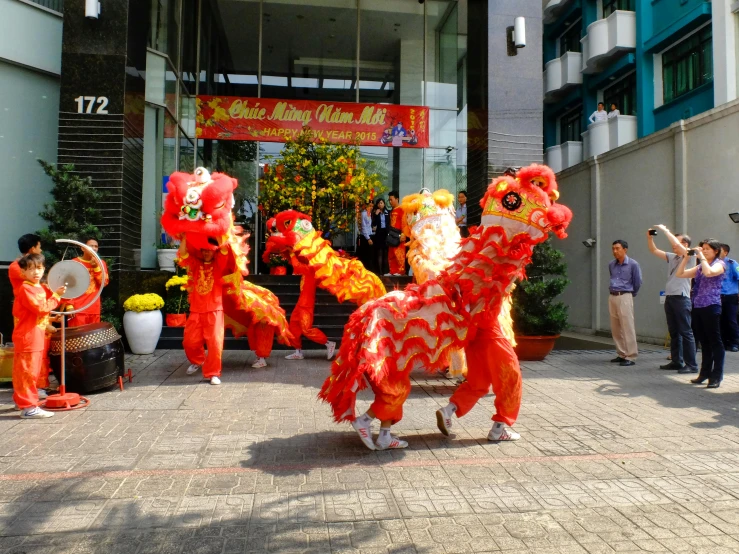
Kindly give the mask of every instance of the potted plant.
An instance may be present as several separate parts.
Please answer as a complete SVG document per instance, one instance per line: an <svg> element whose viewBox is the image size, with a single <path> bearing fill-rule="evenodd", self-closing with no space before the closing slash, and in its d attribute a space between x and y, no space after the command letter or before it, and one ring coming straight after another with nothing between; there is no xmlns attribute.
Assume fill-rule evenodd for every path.
<svg viewBox="0 0 739 554"><path fill-rule="evenodd" d="M515 350L520 360L531 361L543 360L550 352L561 331L567 328L568 308L564 303L555 301L570 282L566 277L566 266L563 253L552 247L550 239L534 247L531 264L527 268L527 280L520 281L513 293L513 307L512 311L513 327L517 344Z"/></svg>
<svg viewBox="0 0 739 554"><path fill-rule="evenodd" d="M175 272L176 270L175 261L177 254L178 245L167 242L161 242L156 244L158 265L161 270L166 271Z"/></svg>
<svg viewBox="0 0 739 554"><path fill-rule="evenodd" d="M152 354L155 349L161 334L163 321L161 310L164 305L164 301L159 295L152 293L133 295L126 300L123 305L125 312L123 319L123 326L130 349L135 354Z"/></svg>
<svg viewBox="0 0 739 554"><path fill-rule="evenodd" d="M175 275L166 282L165 287L167 291L167 299L165 303L166 316L165 319L167 327L184 327L189 311L189 303L186 290L188 279L188 275Z"/></svg>
<svg viewBox="0 0 739 554"><path fill-rule="evenodd" d="M272 254L269 259L270 275L287 275L287 269L290 264L289 261L280 255L276 254Z"/></svg>

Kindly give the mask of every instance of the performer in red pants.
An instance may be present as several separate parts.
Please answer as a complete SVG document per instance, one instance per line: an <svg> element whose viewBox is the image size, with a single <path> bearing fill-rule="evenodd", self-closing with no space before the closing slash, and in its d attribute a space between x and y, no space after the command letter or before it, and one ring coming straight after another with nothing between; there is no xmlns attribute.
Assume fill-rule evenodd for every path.
<svg viewBox="0 0 739 554"><path fill-rule="evenodd" d="M400 245L388 248L389 273L395 276L405 275L406 271L406 237L402 232L403 229L408 227L404 223L404 212L399 203L399 195L398 191L391 191L388 196L390 205L392 209L390 213L390 227L401 231L400 237Z"/></svg>
<svg viewBox="0 0 739 554"><path fill-rule="evenodd" d="M188 281L190 312L184 331L183 346L186 355L191 364L186 372L189 376L202 369L203 377L210 380L210 384L219 386L222 366L222 356L224 336L223 295L223 277L227 270L225 255L204 249L200 250L201 258L188 254L186 248L181 248L179 255L180 265L186 268L188 273ZM207 357L203 345L207 345Z"/></svg>
<svg viewBox="0 0 739 554"><path fill-rule="evenodd" d="M75 309L85 306L98 292L103 285L102 279L103 275L102 268L98 266L97 262L92 254L87 250L83 250L83 256L74 259L86 268L90 275L90 284L86 292L72 301ZM78 326L100 322L101 312L101 300L99 296L94 303L82 312L77 313L71 321L71 326ZM91 238L84 241L88 247L96 252L98 251L98 240ZM107 266L105 262L101 260L105 271L106 280L103 286L109 285L109 274Z"/></svg>
<svg viewBox="0 0 739 554"><path fill-rule="evenodd" d="M494 403L496 411L492 418L494 424L487 438L491 441L503 441L518 440L520 435L504 426L512 426L517 419L522 399L522 378L517 357L510 342L502 330L496 313L490 313L484 322L477 327L475 336L465 348L468 370L466 381L460 385L452 396L448 405L437 411L437 422L441 431L448 435L452 424L451 415L462 417L472 409L479 400L487 394L491 386L495 395Z"/></svg>
<svg viewBox="0 0 739 554"><path fill-rule="evenodd" d="M305 358L302 352L302 340L303 336L316 343L327 345L327 359L331 360L335 354L336 343L328 340L327 336L320 330L313 326L316 292L316 280L315 271L306 264L301 263L296 256L291 255L290 260L296 275L302 275L299 299L290 316L289 328L294 337L293 345L297 350L285 358L289 360L301 360Z"/></svg>

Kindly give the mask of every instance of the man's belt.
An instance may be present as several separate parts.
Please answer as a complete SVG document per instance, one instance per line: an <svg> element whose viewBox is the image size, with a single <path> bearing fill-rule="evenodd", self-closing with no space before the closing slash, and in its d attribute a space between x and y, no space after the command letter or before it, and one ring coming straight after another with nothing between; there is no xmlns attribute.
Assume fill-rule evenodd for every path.
<svg viewBox="0 0 739 554"><path fill-rule="evenodd" d="M610 295L617 296L628 294L633 294L633 291L615 291L617 292L610 291Z"/></svg>

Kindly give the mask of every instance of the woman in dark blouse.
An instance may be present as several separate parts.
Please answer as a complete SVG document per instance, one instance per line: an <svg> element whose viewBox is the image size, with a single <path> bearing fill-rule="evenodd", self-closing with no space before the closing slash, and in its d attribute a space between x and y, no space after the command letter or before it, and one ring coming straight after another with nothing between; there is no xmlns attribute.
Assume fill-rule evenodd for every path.
<svg viewBox="0 0 739 554"><path fill-rule="evenodd" d="M372 214L372 226L373 232L372 239L376 273L381 276L389 272L388 255L388 247L386 241L389 225L389 213L386 208L385 201L381 198L376 198L374 208Z"/></svg>

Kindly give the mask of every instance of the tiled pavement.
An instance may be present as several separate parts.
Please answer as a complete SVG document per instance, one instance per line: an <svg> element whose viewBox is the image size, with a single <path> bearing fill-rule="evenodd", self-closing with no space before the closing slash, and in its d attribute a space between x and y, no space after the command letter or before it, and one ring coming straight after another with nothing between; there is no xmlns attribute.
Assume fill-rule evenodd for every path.
<svg viewBox="0 0 739 554"><path fill-rule="evenodd" d="M524 364L524 403L517 429L523 435L520 442L496 445L484 440L490 425L491 395L455 425L456 436L446 439L436 429L434 413L453 391L453 381L417 373L398 433L411 443L406 451L376 452L366 451L348 425L333 424L327 407L314 398L330 366L319 351L301 363L272 357L272 368L251 370L252 354L241 351L225 352L223 386L213 387L185 374L186 362L181 351L161 351L151 356L128 358L136 379L126 390L92 395L92 406L43 421L19 421L7 390L0 391L0 553L204 553L286 552L407 553L466 552L553 553L665 552L718 554L739 552L739 354L727 355L727 377L718 391L686 384L689 377L655 369L666 358L663 350L643 351L636 367L622 368L608 363L612 351L556 351L544 362ZM370 396L364 392L359 407L366 408Z"/></svg>

